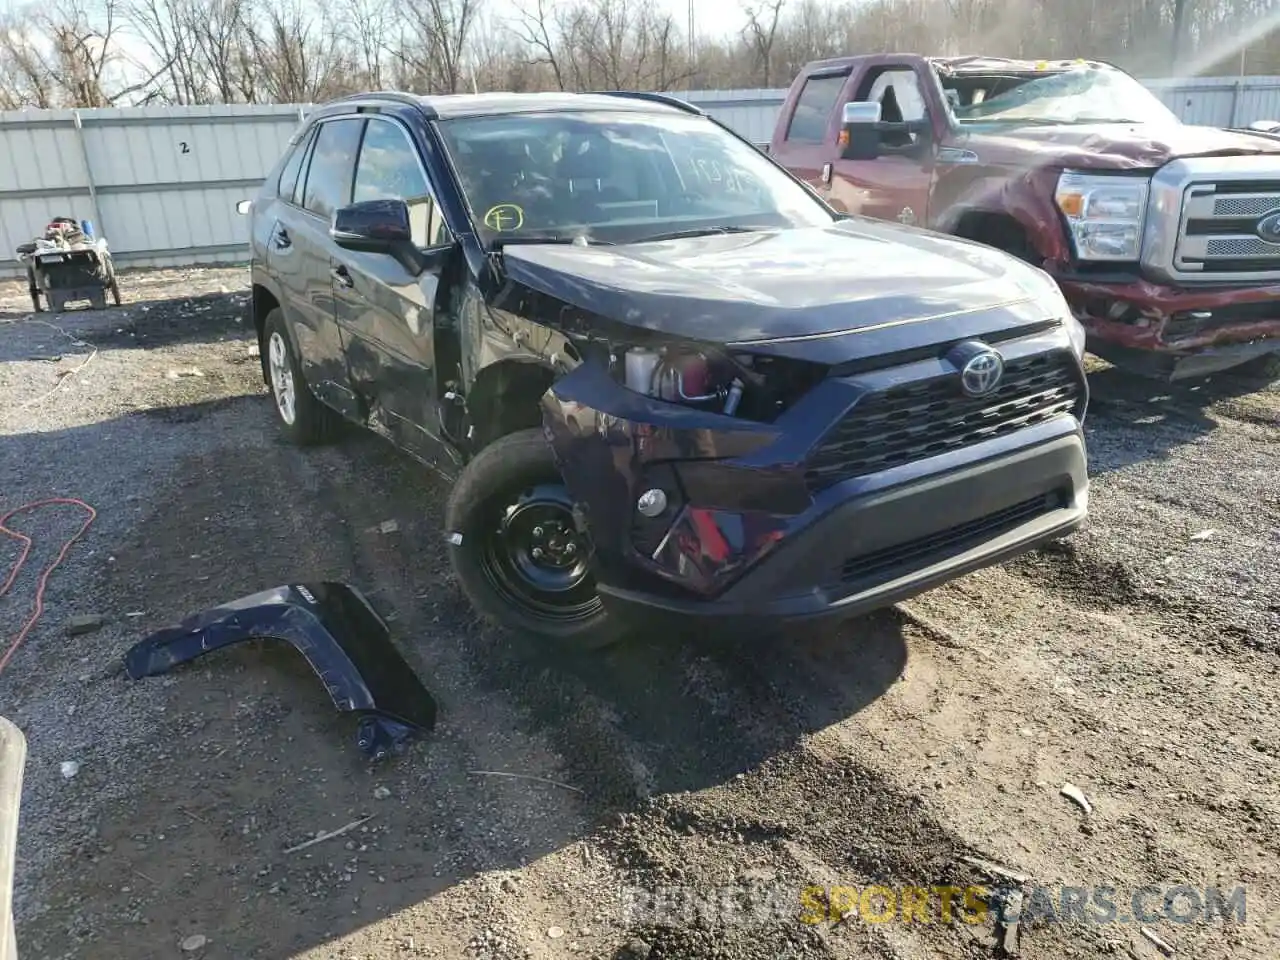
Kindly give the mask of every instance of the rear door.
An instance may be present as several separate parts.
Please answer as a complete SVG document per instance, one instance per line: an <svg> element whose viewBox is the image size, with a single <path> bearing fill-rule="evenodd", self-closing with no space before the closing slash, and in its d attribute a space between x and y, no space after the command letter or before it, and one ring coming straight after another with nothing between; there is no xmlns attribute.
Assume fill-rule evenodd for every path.
<svg viewBox="0 0 1280 960"><path fill-rule="evenodd" d="M880 155L873 160L843 160L836 151L831 178L826 194L828 200L837 210L910 224L925 224L934 166L934 139L927 133L889 134L882 139ZM869 67L859 76L850 95L842 99L835 112L840 116L847 101L868 101L881 103L883 122L922 122L931 120L921 78L914 64L890 64Z"/></svg>
<svg viewBox="0 0 1280 960"><path fill-rule="evenodd" d="M333 272L338 265L339 248L328 236L333 212L350 201L354 164L365 120L361 117L349 116L322 120L318 125L298 174L297 184L286 202L282 196L272 234L268 241L269 267L281 284L284 311L296 342L306 380L316 396L350 418L359 419L359 410L346 365L343 343L335 313Z"/></svg>
<svg viewBox="0 0 1280 960"><path fill-rule="evenodd" d="M366 403L372 428L387 434L416 457L439 466L445 453L439 443L438 384L434 339L436 315L446 288L441 279L449 259L445 256L434 257L424 272L416 276L390 255L343 250L335 275L334 298L336 315L346 349L352 385ZM370 114L355 166L352 202L386 199L402 199L409 208L414 244L422 250L443 252L453 246L453 237L445 224L422 155L407 128L391 115Z"/></svg>

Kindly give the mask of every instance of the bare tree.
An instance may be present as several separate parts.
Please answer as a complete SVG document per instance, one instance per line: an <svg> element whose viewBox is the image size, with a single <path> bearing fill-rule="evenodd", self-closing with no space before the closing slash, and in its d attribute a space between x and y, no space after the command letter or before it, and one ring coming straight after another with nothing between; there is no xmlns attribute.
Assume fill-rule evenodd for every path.
<svg viewBox="0 0 1280 960"><path fill-rule="evenodd" d="M422 0L402 8L408 21L408 28L393 51L401 66L401 75L413 89L424 92L455 93L461 90L468 42L479 10L479 0Z"/></svg>
<svg viewBox="0 0 1280 960"><path fill-rule="evenodd" d="M770 87L774 45L781 20L781 13L786 0L765 0L759 4L748 3L743 7L748 20L742 30L742 36L752 53L762 87Z"/></svg>

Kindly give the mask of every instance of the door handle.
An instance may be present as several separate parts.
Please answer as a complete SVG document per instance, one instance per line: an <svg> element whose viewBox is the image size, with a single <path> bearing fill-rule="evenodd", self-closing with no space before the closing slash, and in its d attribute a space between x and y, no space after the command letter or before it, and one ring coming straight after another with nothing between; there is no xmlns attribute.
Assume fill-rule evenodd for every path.
<svg viewBox="0 0 1280 960"><path fill-rule="evenodd" d="M287 230L280 226L276 231L274 237L274 244L277 249L286 249L291 247L291 240Z"/></svg>
<svg viewBox="0 0 1280 960"><path fill-rule="evenodd" d="M349 288L353 287L353 280L345 266L337 266L330 269L330 274L334 281L344 288Z"/></svg>
<svg viewBox="0 0 1280 960"><path fill-rule="evenodd" d="M821 172L821 182L825 185L830 184L832 177L833 165L829 161L823 165Z"/></svg>

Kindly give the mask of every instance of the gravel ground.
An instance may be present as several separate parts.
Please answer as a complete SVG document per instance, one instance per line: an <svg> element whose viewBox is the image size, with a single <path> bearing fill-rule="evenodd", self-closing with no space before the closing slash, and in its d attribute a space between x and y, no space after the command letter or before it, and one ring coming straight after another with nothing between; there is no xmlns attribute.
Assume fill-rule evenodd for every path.
<svg viewBox="0 0 1280 960"><path fill-rule="evenodd" d="M126 275L122 308L31 318L21 285L0 284L0 511L49 496L81 497L99 514L52 578L40 622L0 676L0 707L29 737L16 908L22 959L118 957L299 958L899 958L1000 956L991 922L799 923L803 887L986 883L972 856L1005 865L1039 885L1116 886L1123 917L1129 890L1147 885L1246 886L1246 923L1151 921L1147 928L1181 957L1274 957L1279 936L1280 717L1280 392L1262 385L1161 388L1099 367L1088 428L1093 473L1091 526L1061 545L937 589L905 605L832 629L733 645L684 636L653 637L594 658L558 658L477 623L449 576L440 538L441 485L374 437L354 433L332 448L299 452L280 441L244 322L245 269ZM146 632L214 604L281 583L323 577L356 583L388 617L396 641L441 703L439 728L396 761L370 768L354 750L351 718L336 715L308 667L287 647L243 644L151 681L129 682L120 655ZM1018 926L1020 957L1163 957L1137 923L1056 922L1042 915ZM672 922L626 907L629 889L782 891L784 913ZM73 508L51 507L12 522L36 541L30 561L0 605L0 638L13 637L32 610L38 575L82 520ZM365 816L363 826L293 854L288 847ZM100 630L69 636L73 616L102 616ZM1059 793L1067 781L1084 791L1091 814ZM17 544L0 542L0 570L17 556Z"/></svg>

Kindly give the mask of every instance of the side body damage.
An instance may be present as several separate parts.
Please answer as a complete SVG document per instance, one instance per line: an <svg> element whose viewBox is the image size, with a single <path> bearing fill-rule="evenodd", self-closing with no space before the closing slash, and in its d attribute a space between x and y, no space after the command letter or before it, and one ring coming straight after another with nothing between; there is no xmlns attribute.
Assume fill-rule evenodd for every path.
<svg viewBox="0 0 1280 960"><path fill-rule="evenodd" d="M193 616L176 625L153 633L125 652L126 671L133 680L162 674L177 666L236 643L263 638L285 640L299 651L321 680L339 711L356 713L360 719L356 741L361 751L375 760L400 750L411 735L434 728L437 704L391 641L387 626L362 595L350 585L331 582L281 586L244 597Z"/></svg>

